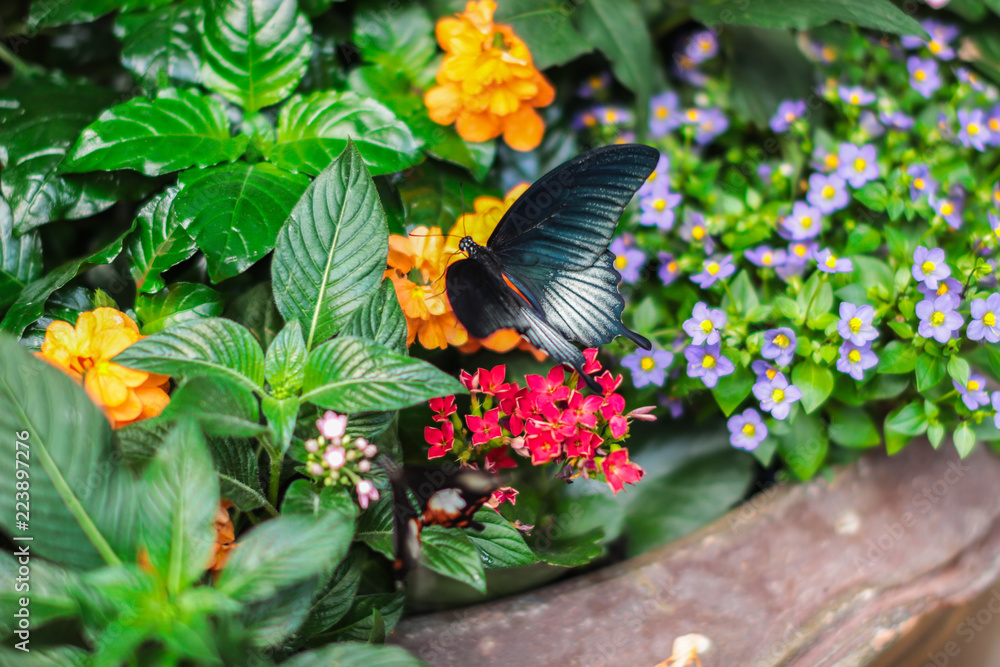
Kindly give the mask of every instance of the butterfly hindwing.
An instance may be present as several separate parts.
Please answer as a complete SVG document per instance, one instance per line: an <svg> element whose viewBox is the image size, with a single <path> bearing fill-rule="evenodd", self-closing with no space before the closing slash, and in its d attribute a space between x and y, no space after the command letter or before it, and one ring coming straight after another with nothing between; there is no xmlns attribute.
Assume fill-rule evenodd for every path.
<svg viewBox="0 0 1000 667"><path fill-rule="evenodd" d="M592 266L600 255L607 249L614 231L625 207L656 166L660 152L649 146L634 144L600 147L565 163L543 176L519 197L501 219L486 245L506 266L533 265L561 269L584 269Z"/></svg>

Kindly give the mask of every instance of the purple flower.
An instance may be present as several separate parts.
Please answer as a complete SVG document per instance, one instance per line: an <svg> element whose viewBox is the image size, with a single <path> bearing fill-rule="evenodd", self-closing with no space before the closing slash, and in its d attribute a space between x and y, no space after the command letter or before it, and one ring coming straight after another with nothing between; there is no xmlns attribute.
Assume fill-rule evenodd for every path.
<svg viewBox="0 0 1000 667"><path fill-rule="evenodd" d="M640 349L624 357L621 362L622 366L631 370L633 383L636 388L640 388L650 384L661 386L665 383L665 370L673 363L674 356L670 351L661 349L648 351Z"/></svg>
<svg viewBox="0 0 1000 667"><path fill-rule="evenodd" d="M860 381L864 379L864 371L875 366L879 360L871 348L871 342L860 346L849 340L843 343L839 349L840 356L837 361L837 370L849 375L856 380Z"/></svg>
<svg viewBox="0 0 1000 667"><path fill-rule="evenodd" d="M701 272L691 277L691 280L703 288L708 288L718 280L726 278L735 273L735 267L732 262L732 254L722 257L721 259L716 257L708 258L703 261Z"/></svg>
<svg viewBox="0 0 1000 667"><path fill-rule="evenodd" d="M929 249L923 246L918 246L913 255L913 265L911 272L915 280L922 282L930 289L937 289L938 282L951 275L951 270L945 260L945 251L940 248Z"/></svg>
<svg viewBox="0 0 1000 667"><path fill-rule="evenodd" d="M1000 294L992 293L985 300L980 298L974 299L971 304L971 320L967 329L967 335L969 339L974 341L985 340L991 343L1000 342L1000 316Z"/></svg>
<svg viewBox="0 0 1000 667"><path fill-rule="evenodd" d="M981 92L985 91L986 88L981 79L974 73L965 67L959 67L955 69L956 75L961 82L969 86L974 90Z"/></svg>
<svg viewBox="0 0 1000 667"><path fill-rule="evenodd" d="M764 360L755 360L751 365L751 370L757 375L756 379L758 382L763 381L771 381L776 375L780 375L780 373L774 365Z"/></svg>
<svg viewBox="0 0 1000 667"><path fill-rule="evenodd" d="M764 339L765 343L761 351L761 355L765 358L769 359L773 359L778 366L786 366L793 360L797 339L794 332L789 327L782 327L777 329L772 329L764 333Z"/></svg>
<svg viewBox="0 0 1000 667"><path fill-rule="evenodd" d="M660 266L657 273L664 286L668 286L676 280L679 275L679 269L676 261L672 255L661 251L657 254L660 262Z"/></svg>
<svg viewBox="0 0 1000 667"><path fill-rule="evenodd" d="M660 186L655 190L644 197L640 198L640 212L639 223L646 226L655 226L664 231L669 231L673 226L675 218L674 208L679 204L682 198L680 194L667 192L665 183L661 182Z"/></svg>
<svg viewBox="0 0 1000 667"><path fill-rule="evenodd" d="M921 23L922 27L928 32L931 38L929 42L915 36L902 36L901 43L906 49L916 49L925 44L933 55L942 60L950 60L954 58L955 52L948 44L959 35L957 27L932 20L926 20Z"/></svg>
<svg viewBox="0 0 1000 667"><path fill-rule="evenodd" d="M813 257L821 271L828 273L849 273L853 271L853 262L847 258L838 257L832 253L831 249L826 248L814 253Z"/></svg>
<svg viewBox="0 0 1000 667"><path fill-rule="evenodd" d="M773 131L777 133L782 133L788 131L793 123L804 116L806 109L806 104L804 100L785 100L779 104L778 108L774 116L770 120L770 126Z"/></svg>
<svg viewBox="0 0 1000 667"><path fill-rule="evenodd" d="M938 184L930 175L928 167L922 163L913 163L907 169L907 174L913 178L910 187L911 201L917 201L921 195L932 194L936 191Z"/></svg>
<svg viewBox="0 0 1000 667"><path fill-rule="evenodd" d="M614 266L620 274L623 281L627 283L632 283L638 281L640 271L646 260L645 254L640 250L627 244L623 237L618 237L613 240L609 248L616 256L614 262Z"/></svg>
<svg viewBox="0 0 1000 667"><path fill-rule="evenodd" d="M759 180L766 185L770 185L772 176L774 172L774 168L773 165L766 163L761 163L757 166L756 173Z"/></svg>
<svg viewBox="0 0 1000 667"><path fill-rule="evenodd" d="M973 411L979 408L990 404L990 398L985 390L986 384L985 380L982 376L974 374L970 374L968 382L965 386L953 379L953 385L961 396L963 401L968 409Z"/></svg>
<svg viewBox="0 0 1000 667"><path fill-rule="evenodd" d="M849 202L849 196L846 190L846 184L843 178L836 174L827 175L815 173L809 177L809 189L807 195L808 202L819 209L823 214L830 214L847 206Z"/></svg>
<svg viewBox="0 0 1000 667"><path fill-rule="evenodd" d="M725 357L721 356L719 343L707 345L690 345L685 350L685 356L688 362L687 373L690 378L700 378L708 388L713 388L717 383L719 377L733 373L735 368L732 362Z"/></svg>
<svg viewBox="0 0 1000 667"><path fill-rule="evenodd" d="M972 147L981 152L986 150L986 144L992 140L982 109L976 109L968 110L962 109L957 112L960 127L958 138L961 144L966 147Z"/></svg>
<svg viewBox="0 0 1000 667"><path fill-rule="evenodd" d="M993 145L1000 145L1000 104L996 105L985 116L987 127L989 128L990 140Z"/></svg>
<svg viewBox="0 0 1000 667"><path fill-rule="evenodd" d="M591 109L579 112L575 115L571 124L572 129L577 130L582 130L595 127L599 124L597 116L594 109Z"/></svg>
<svg viewBox="0 0 1000 667"><path fill-rule="evenodd" d="M727 316L720 309L711 309L703 302L698 302L693 309L692 317L683 323L683 329L692 338L695 345L719 343L720 337L719 331L727 325Z"/></svg>
<svg viewBox="0 0 1000 667"><path fill-rule="evenodd" d="M902 132L910 130L915 124L915 120L911 117L900 111L890 112L880 111L879 117L882 123L892 130Z"/></svg>
<svg viewBox="0 0 1000 667"><path fill-rule="evenodd" d="M684 120L678 109L678 96L672 91L666 91L652 98L650 102L650 116L649 125L651 135L655 138L663 137L670 131L684 124Z"/></svg>
<svg viewBox="0 0 1000 667"><path fill-rule="evenodd" d="M767 245L762 245L750 250L746 251L744 257L757 266L767 268L779 266L783 265L786 261L787 255L786 251L781 249L773 249Z"/></svg>
<svg viewBox="0 0 1000 667"><path fill-rule="evenodd" d="M879 123L878 118L872 111L867 110L863 110L859 116L858 125L868 138L876 138L885 134L885 128Z"/></svg>
<svg viewBox="0 0 1000 667"><path fill-rule="evenodd" d="M701 30L694 33L688 38L684 51L685 55L695 64L699 64L708 60L715 56L718 52L718 43L713 33L709 30Z"/></svg>
<svg viewBox="0 0 1000 667"><path fill-rule="evenodd" d="M577 95L582 98L593 98L598 93L608 88L612 80L610 72L605 71L599 74L594 75L588 78L577 90Z"/></svg>
<svg viewBox="0 0 1000 667"><path fill-rule="evenodd" d="M697 119L693 120L691 124L696 125L696 131L694 137L695 142L701 146L708 144L715 138L725 132L729 125L728 119L720 109L714 108L702 109L698 110Z"/></svg>
<svg viewBox="0 0 1000 667"><path fill-rule="evenodd" d="M990 223L992 232L995 238L1000 242L1000 216L998 216L992 212L988 212L987 216Z"/></svg>
<svg viewBox="0 0 1000 667"><path fill-rule="evenodd" d="M759 413L754 408L748 408L741 414L736 414L729 418L727 425L731 434L730 441L734 447L750 451L754 450L768 435L767 427L763 422Z"/></svg>
<svg viewBox="0 0 1000 667"><path fill-rule="evenodd" d="M936 288L930 288L924 283L919 283L917 287L920 292L927 298L932 300L939 296L946 295L952 299L955 308L957 309L961 301L962 284L956 279L952 277L939 280Z"/></svg>
<svg viewBox="0 0 1000 667"><path fill-rule="evenodd" d="M874 146L869 144L861 147L848 143L842 143L839 149L837 174L849 182L852 187L860 189L866 182L879 178L879 170L876 151Z"/></svg>
<svg viewBox="0 0 1000 667"><path fill-rule="evenodd" d="M838 89L838 94L841 100L846 103L855 106L866 106L875 102L876 98L875 94L859 86L850 87L841 85Z"/></svg>
<svg viewBox="0 0 1000 667"><path fill-rule="evenodd" d="M627 109L623 107L613 106L599 106L594 108L594 113L598 123L605 126L620 125L632 122L633 118L631 112Z"/></svg>
<svg viewBox="0 0 1000 667"><path fill-rule="evenodd" d="M785 263L776 269L776 273L784 280L788 281L791 277L802 275L808 262L812 257L817 247L817 243L797 241L789 244L788 250Z"/></svg>
<svg viewBox="0 0 1000 667"><path fill-rule="evenodd" d="M813 169L823 173L830 173L836 170L839 165L839 159L837 153L826 149L825 147L817 146L813 151L811 158L810 165Z"/></svg>
<svg viewBox="0 0 1000 667"><path fill-rule="evenodd" d="M669 190L669 171L670 165L669 160L666 154L661 153L656 166L639 189L637 193L640 198L649 196L655 193L664 193Z"/></svg>
<svg viewBox="0 0 1000 667"><path fill-rule="evenodd" d="M941 80L939 74L937 61L933 59L922 59L916 56L910 56L907 60L907 67L910 74L910 86L924 97L930 99L935 91L941 87Z"/></svg>
<svg viewBox="0 0 1000 667"><path fill-rule="evenodd" d="M704 242L706 252L710 253L714 251L715 247L714 241L708 233L703 213L689 209L685 211L685 221L679 232L682 239L687 241Z"/></svg>
<svg viewBox="0 0 1000 667"><path fill-rule="evenodd" d="M821 230L822 217L823 213L818 208L801 201L796 201L793 206L791 213L782 220L779 229L783 236L789 235L792 240L802 240L812 238L818 235Z"/></svg>
<svg viewBox="0 0 1000 667"><path fill-rule="evenodd" d="M782 420L788 416L792 403L801 399L802 395L801 391L793 385L789 384L783 374L777 373L774 378L768 381L759 381L752 386L753 393L761 403L761 409L771 413L772 417Z"/></svg>
<svg viewBox="0 0 1000 667"><path fill-rule="evenodd" d="M838 323L838 333L843 339L848 340L857 346L863 346L879 337L879 331L873 326L874 308L870 305L863 305L859 306L848 302L842 302L839 309L840 319Z"/></svg>
<svg viewBox="0 0 1000 667"><path fill-rule="evenodd" d="M959 188L951 188L947 196L938 197L936 193L929 196L929 205L954 229L961 228L964 209L964 192Z"/></svg>
<svg viewBox="0 0 1000 667"><path fill-rule="evenodd" d="M964 322L964 318L955 310L955 306L951 297L947 295L937 297L933 300L927 299L920 301L916 306L916 314L921 320L918 329L919 335L925 338L933 338L940 343L947 343L952 337L953 332L959 330Z"/></svg>

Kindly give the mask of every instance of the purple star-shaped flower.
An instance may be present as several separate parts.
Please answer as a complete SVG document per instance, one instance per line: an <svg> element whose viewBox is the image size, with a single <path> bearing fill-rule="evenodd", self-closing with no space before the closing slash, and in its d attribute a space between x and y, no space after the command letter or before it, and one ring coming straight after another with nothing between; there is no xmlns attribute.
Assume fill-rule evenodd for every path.
<svg viewBox="0 0 1000 667"><path fill-rule="evenodd" d="M986 390L986 384L985 380L982 376L974 374L970 374L968 382L965 386L953 379L953 386L961 396L963 401L968 409L973 411L990 404L990 398Z"/></svg>
<svg viewBox="0 0 1000 667"><path fill-rule="evenodd" d="M683 116L679 111L677 94L672 91L666 91L650 99L650 113L649 126L651 135L655 138L663 137L672 130L684 124Z"/></svg>
<svg viewBox="0 0 1000 667"><path fill-rule="evenodd" d="M610 72L606 71L590 77L576 90L579 97L587 99L595 97L597 93L606 89L610 84L612 80Z"/></svg>
<svg viewBox="0 0 1000 667"><path fill-rule="evenodd" d="M986 150L987 144L991 139L988 125L981 109L960 109L957 113L960 129L958 135L959 142L966 147L971 147L981 152Z"/></svg>
<svg viewBox="0 0 1000 667"><path fill-rule="evenodd" d="M773 131L777 133L782 133L788 131L793 123L804 116L806 109L806 104L804 100L785 100L779 104L778 108L774 116L770 120L770 126Z"/></svg>
<svg viewBox="0 0 1000 667"><path fill-rule="evenodd" d="M729 121L721 109L713 108L702 109L698 116L694 138L695 143L701 146L708 144L718 136L725 132L729 125Z"/></svg>
<svg viewBox="0 0 1000 667"><path fill-rule="evenodd" d="M640 207L639 223L645 226L654 226L664 231L669 231L673 227L675 219L675 207L681 202L682 198L680 194L668 192L665 181L659 181L657 186L649 191L646 195L641 197L639 201Z"/></svg>
<svg viewBox="0 0 1000 667"><path fill-rule="evenodd" d="M839 349L840 356L837 361L837 370L849 375L856 380L860 381L864 379L864 371L875 366L879 360L871 348L871 342L860 346L850 341L845 341Z"/></svg>
<svg viewBox="0 0 1000 667"><path fill-rule="evenodd" d="M801 391L793 385L789 384L784 375L779 373L772 379L768 381L759 381L753 385L752 389L755 396L761 403L761 409L771 413L772 417L781 420L785 419L790 412L791 404L801 399L802 395Z"/></svg>
<svg viewBox="0 0 1000 667"><path fill-rule="evenodd" d="M720 337L720 331L727 325L727 318L723 311L718 309L711 309L703 302L698 302L693 309L692 317L683 323L683 329L692 338L695 345L719 343Z"/></svg>
<svg viewBox="0 0 1000 667"><path fill-rule="evenodd" d="M947 295L937 297L933 300L927 299L921 301L915 306L916 313L920 320L918 331L919 335L925 338L933 338L940 343L947 343L952 337L953 332L959 330L964 323L964 318L955 310L955 306L951 297Z"/></svg>
<svg viewBox="0 0 1000 667"><path fill-rule="evenodd" d="M838 157L839 165L836 173L849 182L852 187L859 188L866 183L879 177L879 168L877 162L877 155L875 147L870 144L859 147L850 143L842 143L839 150Z"/></svg>
<svg viewBox="0 0 1000 667"><path fill-rule="evenodd" d="M779 227L779 233L793 240L802 240L812 238L818 235L821 230L823 213L816 207L802 201L798 201L793 204L792 212L782 220Z"/></svg>
<svg viewBox="0 0 1000 667"><path fill-rule="evenodd" d="M907 66L910 76L910 86L924 97L930 99L935 91L941 87L941 81L938 69L938 64L936 60L932 59L922 59L916 56L910 56L907 60Z"/></svg>
<svg viewBox="0 0 1000 667"><path fill-rule="evenodd" d="M691 276L691 280L703 288L708 288L717 281L728 277L735 272L735 267L732 261L732 255L726 255L720 259L715 257L704 259L702 266L702 272Z"/></svg>
<svg viewBox="0 0 1000 667"><path fill-rule="evenodd" d="M911 200L917 201L921 195L928 195L932 194L936 191L938 184L930 175L928 167L922 163L913 163L907 169L907 174L912 177L910 188Z"/></svg>
<svg viewBox="0 0 1000 667"><path fill-rule="evenodd" d="M769 362L762 360L754 360L751 365L751 369L756 375L756 381L769 381L780 373L774 365Z"/></svg>
<svg viewBox="0 0 1000 667"><path fill-rule="evenodd" d="M666 193L669 189L669 175L670 163L666 154L661 153L656 166L647 178L643 185L637 190L637 194L640 198L647 197L655 193Z"/></svg>
<svg viewBox="0 0 1000 667"><path fill-rule="evenodd" d="M985 91L986 87L980 77L966 67L957 67L955 70L956 76L958 77L959 81L969 86L974 90L981 92Z"/></svg>
<svg viewBox="0 0 1000 667"><path fill-rule="evenodd" d="M818 246L815 242L809 242L797 241L789 244L785 263L781 266L777 267L776 272L782 279L786 281L795 276L800 276L804 271L808 262L812 258L815 251Z"/></svg>
<svg viewBox="0 0 1000 667"><path fill-rule="evenodd" d="M753 450L768 436L768 430L759 413L754 408L748 408L740 414L733 415L727 422L727 426L731 434L730 441L734 447L749 451Z"/></svg>
<svg viewBox="0 0 1000 667"><path fill-rule="evenodd" d="M838 94L841 100L846 103L855 106L866 106L876 101L876 95L872 92L867 90L859 86L850 87L841 85L838 89Z"/></svg>
<svg viewBox="0 0 1000 667"><path fill-rule="evenodd" d="M657 273L664 286L668 286L676 280L679 275L679 270L678 265L673 255L660 251L657 256L660 263Z"/></svg>
<svg viewBox="0 0 1000 667"><path fill-rule="evenodd" d="M778 366L786 366L791 362L794 356L797 339L793 330L787 327L775 328L764 333L764 339L765 343L761 350L761 355L768 359L773 359Z"/></svg>
<svg viewBox="0 0 1000 667"><path fill-rule="evenodd" d="M843 339L848 340L857 346L863 346L879 337L879 331L873 326L874 308L870 305L858 305L847 302L842 302L839 309L840 319L838 323L838 333Z"/></svg>
<svg viewBox="0 0 1000 667"><path fill-rule="evenodd" d="M614 261L614 267L621 275L622 280L627 283L632 283L638 281L640 276L640 271L646 260L645 254L637 248L628 244L621 236L612 241L609 248L616 257Z"/></svg>
<svg viewBox="0 0 1000 667"><path fill-rule="evenodd" d="M815 251L813 257L817 263L817 267L822 271L826 273L849 273L853 271L853 263L850 259L841 257L834 255L830 249L826 248L818 251Z"/></svg>
<svg viewBox="0 0 1000 667"><path fill-rule="evenodd" d="M767 245L762 245L745 252L745 258L757 266L765 268L775 267L783 265L786 261L787 257L787 252L782 249L773 249Z"/></svg>
<svg viewBox="0 0 1000 667"><path fill-rule="evenodd" d="M843 178L836 174L827 175L815 173L809 177L809 189L807 195L807 201L825 214L830 214L847 206L849 202L849 196L846 189L846 184Z"/></svg>
<svg viewBox="0 0 1000 667"><path fill-rule="evenodd" d="M713 388L717 383L719 377L731 374L735 369L734 364L720 353L720 343L708 345L690 345L685 350L685 356L688 362L687 371L689 378L700 378L708 388Z"/></svg>
<svg viewBox="0 0 1000 667"><path fill-rule="evenodd" d="M884 111L880 111L879 117L882 123L887 127L892 130L900 132L904 132L913 128L915 124L915 120L911 117L900 111L888 112Z"/></svg>
<svg viewBox="0 0 1000 667"><path fill-rule="evenodd" d="M624 107L616 106L596 106L593 110L598 123L605 126L609 126L626 124L632 122L633 117L630 111Z"/></svg>
<svg viewBox="0 0 1000 667"><path fill-rule="evenodd" d="M652 350L645 350L639 349L623 358L621 364L632 372L633 384L637 389L648 385L662 386L665 381L665 372L673 362L674 356L670 351L662 349Z"/></svg>
<svg viewBox="0 0 1000 667"><path fill-rule="evenodd" d="M985 340L991 343L1000 342L1000 303L1000 294L992 293L985 299L978 298L973 300L971 304L971 320L967 328L967 335L969 339L974 341Z"/></svg>
<svg viewBox="0 0 1000 667"><path fill-rule="evenodd" d="M940 248L929 249L923 246L919 246L914 250L911 272L915 280L922 282L930 289L937 290L938 282L951 275L951 270L945 260L945 251Z"/></svg>
<svg viewBox="0 0 1000 667"><path fill-rule="evenodd" d="M922 282L917 285L917 289L927 298L932 300L939 296L946 295L952 298L955 308L957 309L961 301L962 284L952 276L938 281L937 287L932 289Z"/></svg>
<svg viewBox="0 0 1000 667"><path fill-rule="evenodd" d="M684 216L684 222L679 231L681 238L687 241L702 242L705 246L705 251L709 253L713 252L715 248L715 242L709 234L706 226L705 216L701 213L692 209L686 209Z"/></svg>

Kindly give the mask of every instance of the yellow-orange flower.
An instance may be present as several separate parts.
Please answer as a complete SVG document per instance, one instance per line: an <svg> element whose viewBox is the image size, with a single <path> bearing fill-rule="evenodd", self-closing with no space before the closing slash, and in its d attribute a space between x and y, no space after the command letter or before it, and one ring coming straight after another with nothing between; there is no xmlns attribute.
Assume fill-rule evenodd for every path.
<svg viewBox="0 0 1000 667"><path fill-rule="evenodd" d="M232 502L222 498L214 522L216 533L216 539L213 546L208 565L206 569L217 575L221 572L233 550L238 546L235 540L235 532L233 523L228 509L234 506Z"/></svg>
<svg viewBox="0 0 1000 667"><path fill-rule="evenodd" d="M38 356L63 370L84 387L91 399L102 409L114 428L160 414L169 401L166 391L169 381L168 377L130 369L112 362L112 358L142 338L136 325L127 315L111 308L99 308L93 311L81 313L74 326L64 321L54 321L49 326Z"/></svg>
<svg viewBox="0 0 1000 667"><path fill-rule="evenodd" d="M482 142L502 135L508 145L516 150L527 151L538 146L544 133L544 122L534 109L550 105L554 98L554 88L534 66L528 48L513 32L510 27L492 23L497 4L492 0L468 1L464 14L440 19L436 27L437 42L446 53L436 77L438 85L425 93L424 101L432 121L444 125L454 124L459 135L467 141Z"/></svg>

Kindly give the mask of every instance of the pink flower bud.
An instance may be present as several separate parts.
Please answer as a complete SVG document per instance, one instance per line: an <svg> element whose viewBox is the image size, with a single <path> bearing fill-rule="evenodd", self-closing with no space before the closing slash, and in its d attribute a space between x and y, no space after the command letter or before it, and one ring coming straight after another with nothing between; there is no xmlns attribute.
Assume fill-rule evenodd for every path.
<svg viewBox="0 0 1000 667"><path fill-rule="evenodd" d="M305 450L310 453L317 453L319 450L319 445L316 439L309 439L305 441L304 446Z"/></svg>
<svg viewBox="0 0 1000 667"><path fill-rule="evenodd" d="M326 449L323 455L323 459L327 466L332 470L336 470L342 467L346 460L346 454L344 448L340 447L332 446Z"/></svg>
<svg viewBox="0 0 1000 667"><path fill-rule="evenodd" d="M343 438L346 431L347 416L338 414L332 411L326 411L322 417L316 421L316 425L321 434L326 438L335 441Z"/></svg>

